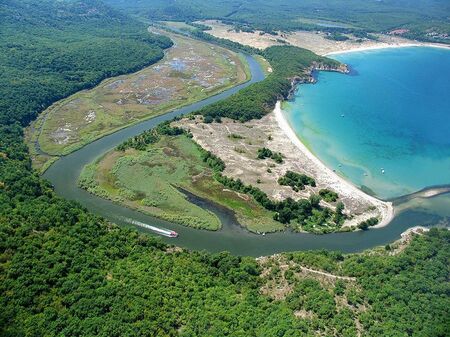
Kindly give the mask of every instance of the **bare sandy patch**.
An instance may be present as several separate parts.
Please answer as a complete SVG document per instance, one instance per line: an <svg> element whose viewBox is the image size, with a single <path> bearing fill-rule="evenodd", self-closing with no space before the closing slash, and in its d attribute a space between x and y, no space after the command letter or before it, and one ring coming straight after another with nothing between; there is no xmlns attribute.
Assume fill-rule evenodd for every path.
<svg viewBox="0 0 450 337"><path fill-rule="evenodd" d="M296 280L308 279L313 279L317 281L326 289L330 289L334 288L336 281L340 280L353 287L356 287L357 280L355 277L343 276L334 274L300 265L292 260L288 260L284 254L275 254L271 256L260 257L256 259L262 270L260 275L264 282L260 289L261 293L276 300L283 300L291 293L294 287L295 283L291 280L286 279L286 272L291 271L295 277ZM298 312L298 317L308 316L308 312Z"/></svg>
<svg viewBox="0 0 450 337"><path fill-rule="evenodd" d="M225 163L226 167L223 175L241 180L246 184L250 184L259 188L274 200L283 200L289 197L295 200L307 198L313 194L317 194L321 189L328 188L339 194L339 200L345 204L345 212L349 217L343 226L355 226L361 222L375 216L380 219L379 227L386 225L393 218L393 209L392 204L377 199L366 194L350 183L340 177L322 163L304 147L284 119L281 113L280 102L275 111L258 120L241 123L228 119L223 119L222 123L203 123L199 117L193 120L185 119L178 123L190 131L193 135L194 140L201 146L221 158ZM316 180L316 187L306 186L305 190L294 191L290 186L282 186L278 184L278 179L285 174L288 170L308 175ZM279 164L270 159L261 160L257 158L257 150L264 147L268 148L283 155L283 163ZM328 203L321 200L322 205L334 209L337 203Z"/></svg>
<svg viewBox="0 0 450 337"><path fill-rule="evenodd" d="M246 45L251 46L255 48L262 49L275 45L280 45L281 43L276 41L278 37L265 33L261 31L249 32L236 32L232 26L224 24L222 22L215 20L207 20L198 22L208 26L212 28L207 33L219 38L223 38Z"/></svg>

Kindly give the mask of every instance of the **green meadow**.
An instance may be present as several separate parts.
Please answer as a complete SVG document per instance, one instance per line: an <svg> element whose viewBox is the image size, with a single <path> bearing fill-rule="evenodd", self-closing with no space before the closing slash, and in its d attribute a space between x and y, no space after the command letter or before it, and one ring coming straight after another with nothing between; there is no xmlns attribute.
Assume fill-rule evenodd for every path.
<svg viewBox="0 0 450 337"><path fill-rule="evenodd" d="M101 196L159 218L200 229L217 230L221 227L220 221L215 214L190 202L181 191L186 190L200 197L206 198L214 202L234 211L240 223L251 231L258 232L278 231L283 229L283 225L273 220L273 214L260 206L250 197L226 189L212 177L212 171L202 159L201 153L197 145L186 135L179 136L164 136L156 143L149 145L145 151L130 149L123 152L116 150L108 153L97 161L85 167L79 179L79 185L92 193Z"/></svg>

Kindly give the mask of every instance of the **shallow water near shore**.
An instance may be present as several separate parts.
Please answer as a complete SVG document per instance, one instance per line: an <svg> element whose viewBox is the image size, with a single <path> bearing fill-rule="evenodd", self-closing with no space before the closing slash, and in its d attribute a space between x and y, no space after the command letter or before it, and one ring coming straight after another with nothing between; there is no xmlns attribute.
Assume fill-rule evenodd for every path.
<svg viewBox="0 0 450 337"><path fill-rule="evenodd" d="M382 49L339 54L332 57L351 66L353 72L349 75L327 72L316 73L318 81L315 85L300 85L294 99L283 106L288 122L303 142L329 167L358 186L384 199L393 198L414 192L428 186L450 184L450 50L424 47L406 47L404 48Z"/></svg>

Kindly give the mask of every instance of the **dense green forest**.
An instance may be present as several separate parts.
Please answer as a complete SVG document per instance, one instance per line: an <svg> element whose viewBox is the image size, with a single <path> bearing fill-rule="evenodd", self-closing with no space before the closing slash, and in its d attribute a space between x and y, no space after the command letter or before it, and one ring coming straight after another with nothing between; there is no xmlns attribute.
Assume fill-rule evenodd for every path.
<svg viewBox="0 0 450 337"><path fill-rule="evenodd" d="M410 30L407 37L431 41L449 43L448 37L444 38L443 34L450 35L450 26L448 16L450 9L450 3L445 0L402 0L380 1L350 0L345 1L339 0L324 1L318 0L232 0L228 1L214 0L206 2L195 0L105 0L110 4L129 11L135 14L158 20L177 20L190 21L202 19L219 19L234 25L239 29L249 30L258 29L271 33L278 30L318 29L333 32L354 32L358 34L362 32L386 32L394 29L403 28Z"/></svg>
<svg viewBox="0 0 450 337"><path fill-rule="evenodd" d="M338 274L356 276L356 284L340 283L324 287L312 277L295 277L296 267L291 273L283 272L274 263L270 276L278 282L283 278L289 278L293 290L285 300L274 301L269 297L259 293L266 280L260 277L261 269L254 259L235 257L227 253L211 254L175 250L146 235L107 224L71 204L57 198L44 189L35 200L22 194L23 202L2 209L1 272L0 290L1 294L0 335L5 336L235 336L312 336L317 331L325 335L356 336L356 318L361 324L365 336L445 336L449 328L448 263L450 256L448 230L434 231L428 235L417 238L407 250L396 256L369 254L343 256L337 253L288 253L287 258L301 265ZM312 314L306 318L295 318L294 311L303 309Z"/></svg>
<svg viewBox="0 0 450 337"><path fill-rule="evenodd" d="M23 142L22 127L47 105L71 92L95 83L109 75L129 71L145 64L170 43L164 38L146 35L139 24L93 1L8 1L1 2L0 33L3 80L0 99L0 306L0 336L303 336L322 335L355 336L360 328L365 336L446 336L450 328L448 268L450 256L449 233L445 230L432 230L429 234L415 238L409 247L392 255L390 245L386 251L344 256L338 253L310 252L287 254L283 257L296 265L284 272L274 261L269 276L262 276L262 265L252 258L184 251L163 244L155 238L108 223L87 211L79 205L56 196L50 184L44 181L32 170L29 154ZM336 274L355 277L357 281L322 283L309 276L298 276L298 264ZM288 279L293 289L284 299L276 300L260 291L269 280ZM307 318L294 315L300 308L308 312ZM128 47L118 51L110 50L115 43Z"/></svg>

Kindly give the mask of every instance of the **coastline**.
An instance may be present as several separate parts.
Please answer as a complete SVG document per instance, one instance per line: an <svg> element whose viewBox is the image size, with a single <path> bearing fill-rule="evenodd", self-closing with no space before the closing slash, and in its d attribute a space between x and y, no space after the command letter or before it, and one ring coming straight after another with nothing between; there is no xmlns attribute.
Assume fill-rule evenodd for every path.
<svg viewBox="0 0 450 337"><path fill-rule="evenodd" d="M279 127L300 152L315 165L317 170L322 176L339 194L351 195L357 198L359 198L374 206L379 211L381 219L378 224L370 228L380 228L389 224L394 216L394 209L392 203L383 201L367 194L351 183L338 175L329 168L306 147L297 136L291 127L283 114L280 101L278 101L273 112ZM353 222L352 220L346 222L346 226L354 226L358 224Z"/></svg>
<svg viewBox="0 0 450 337"><path fill-rule="evenodd" d="M319 55L326 56L356 51L362 51L387 48L412 47L433 47L450 49L450 45L440 43L428 42L423 42L407 39L399 35L375 34L378 38L377 40L366 40L360 41L355 37L350 37L350 39L345 41L336 41L327 39L325 33L318 31L305 31L299 30L274 36L258 31L252 32L238 32L234 31L232 26L223 23L216 20L208 20L199 22L213 28L207 33L216 37L226 39L263 50L268 47L276 45L287 44L303 48L310 50ZM279 42L283 39L284 43Z"/></svg>
<svg viewBox="0 0 450 337"><path fill-rule="evenodd" d="M328 52L321 56L328 56L348 53L355 52L360 52L376 50L381 49L402 48L411 47L428 47L433 48L446 49L450 51L450 46L448 45L435 43L407 42L395 43L377 42L376 44L368 46L355 46L355 48L351 48L339 50Z"/></svg>

